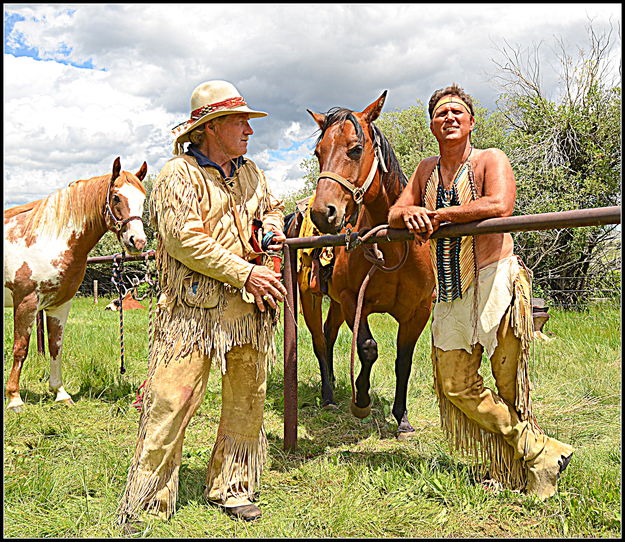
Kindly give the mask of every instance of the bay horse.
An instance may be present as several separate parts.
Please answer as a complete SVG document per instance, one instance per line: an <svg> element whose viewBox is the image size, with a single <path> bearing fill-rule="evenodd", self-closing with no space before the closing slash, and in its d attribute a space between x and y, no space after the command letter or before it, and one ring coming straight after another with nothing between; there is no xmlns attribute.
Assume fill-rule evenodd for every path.
<svg viewBox="0 0 625 542"><path fill-rule="evenodd" d="M335 107L323 115L307 110L321 130L314 150L320 166L320 173L309 211L313 223L322 234L338 234L350 223L358 233L387 222L388 211L408 182L387 139L373 122L380 116L387 91L361 112ZM392 412L398 424L397 439L405 439L414 432L407 415L406 395L415 345L430 316L434 278L427 244L420 246L411 241L404 245L397 243L384 243L380 245L385 267L397 266L406 257L405 263L395 271L374 273L366 288L357 335L357 352L362 366L355 383L355 400L351 404L351 413L360 418L366 418L372 409L369 392L371 370L378 356L378 348L366 320L371 313L389 313L398 323L395 366L396 384ZM345 247L334 247L334 265L327 292L332 301L322 330L321 297L310 292L299 279L302 309L306 324L312 335L314 352L320 364L323 406L333 405L333 347L343 320L354 331L359 289L373 265L366 258L362 246L348 252Z"/></svg>
<svg viewBox="0 0 625 542"><path fill-rule="evenodd" d="M73 405L72 397L64 390L61 372L61 353L63 334L72 300L85 275L88 254L107 231L114 231L125 249L133 253L141 252L147 243L142 220L146 191L142 183L148 171L145 161L136 174L121 170L120 157L114 160L111 174L75 181L45 198L4 210L4 307L13 307L14 325L13 364L6 386L6 394L9 400L7 408L19 413L24 405L20 395L19 382L22 367L27 357L31 332L38 310L45 310L50 358L49 390L56 395L55 401Z"/></svg>

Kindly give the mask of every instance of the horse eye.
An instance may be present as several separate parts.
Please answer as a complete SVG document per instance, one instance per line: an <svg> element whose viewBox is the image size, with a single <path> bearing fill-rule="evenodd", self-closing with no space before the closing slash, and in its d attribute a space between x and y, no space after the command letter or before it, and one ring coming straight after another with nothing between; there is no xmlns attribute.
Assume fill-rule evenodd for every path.
<svg viewBox="0 0 625 542"><path fill-rule="evenodd" d="M115 195L114 194L113 201L116 204L120 203L121 200L120 200L119 196Z"/></svg>
<svg viewBox="0 0 625 542"><path fill-rule="evenodd" d="M358 145L348 150L347 153L349 157L355 160L360 158L362 154L363 150L362 145Z"/></svg>

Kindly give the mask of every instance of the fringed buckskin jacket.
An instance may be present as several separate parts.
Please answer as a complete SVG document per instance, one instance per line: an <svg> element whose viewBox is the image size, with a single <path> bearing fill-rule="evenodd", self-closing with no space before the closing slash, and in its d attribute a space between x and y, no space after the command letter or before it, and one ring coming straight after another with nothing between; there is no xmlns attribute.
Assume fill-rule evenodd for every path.
<svg viewBox="0 0 625 542"><path fill-rule="evenodd" d="M225 354L235 345L250 344L263 352L274 352L274 314L270 309L262 313L256 307L253 296L243 287L254 265L246 259L253 256L249 243L254 218L261 220L265 231L272 228L283 231L283 204L270 194L264 173L249 159L242 160L232 177L225 180L215 167L199 165L194 155L180 155L167 162L155 180L150 200L150 221L156 232L158 241L156 257L161 293L156 310L152 356L162 359L175 350L177 358L196 349L220 362L223 373L226 365Z"/></svg>

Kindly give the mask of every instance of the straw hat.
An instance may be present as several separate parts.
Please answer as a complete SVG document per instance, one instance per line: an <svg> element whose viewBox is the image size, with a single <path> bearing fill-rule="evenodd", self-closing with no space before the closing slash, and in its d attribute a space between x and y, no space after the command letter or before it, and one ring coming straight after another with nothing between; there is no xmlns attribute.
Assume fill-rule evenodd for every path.
<svg viewBox="0 0 625 542"><path fill-rule="evenodd" d="M193 129L214 118L228 114L247 113L252 118L267 116L267 112L251 110L234 85L226 81L218 80L203 82L194 89L191 98L191 112L189 120L182 122L172 129L174 137L174 154L182 154L184 143L189 141L189 134Z"/></svg>

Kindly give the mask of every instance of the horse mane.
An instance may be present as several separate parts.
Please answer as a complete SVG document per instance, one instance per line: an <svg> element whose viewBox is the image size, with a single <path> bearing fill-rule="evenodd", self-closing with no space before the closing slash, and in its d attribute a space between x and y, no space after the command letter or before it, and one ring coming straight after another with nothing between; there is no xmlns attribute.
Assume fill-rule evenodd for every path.
<svg viewBox="0 0 625 542"><path fill-rule="evenodd" d="M4 212L5 220L23 213L30 213L24 224L23 234L26 238L35 235L47 234L53 237L59 236L63 230L68 228L81 229L90 229L103 223L103 205L110 182L110 174L91 178L74 181L67 186L56 191L44 198L9 209Z"/></svg>
<svg viewBox="0 0 625 542"><path fill-rule="evenodd" d="M399 190L394 196L395 200L403 188L407 185L408 181L403 171L394 151L385 135L374 123L371 123L372 128L379 138L382 155L388 171L387 173L382 173L382 181L388 190L395 188L391 185L396 181L399 185ZM349 120L353 125L360 143L364 144L364 132L361 125L356 119L352 110L342 107L333 107L325 114L325 119L318 138L316 144L320 142L328 128L337 123L343 123Z"/></svg>

